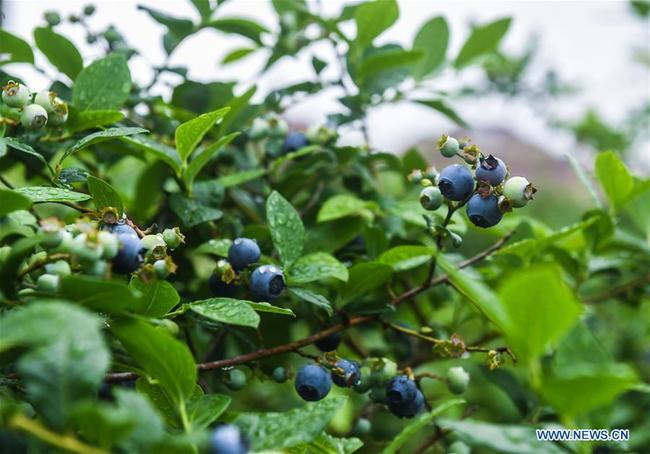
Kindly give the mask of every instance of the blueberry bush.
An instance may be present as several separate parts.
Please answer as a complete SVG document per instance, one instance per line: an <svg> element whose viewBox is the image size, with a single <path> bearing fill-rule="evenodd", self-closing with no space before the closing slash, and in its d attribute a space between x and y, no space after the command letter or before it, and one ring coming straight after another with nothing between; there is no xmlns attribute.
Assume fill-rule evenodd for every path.
<svg viewBox="0 0 650 454"><path fill-rule="evenodd" d="M0 29L0 183L0 445L2 452L145 453L234 453L469 452L534 453L646 451L650 448L650 287L650 180L635 176L615 150L598 152L592 168L573 163L591 198L576 222L556 229L534 212L535 199L560 181L533 182L513 164L466 138L437 130L440 172L422 150L378 150L368 142L368 111L406 101L425 106L467 129L451 93L441 93L434 84L441 74L459 74L469 68L494 83L504 56L499 46L511 23L507 17L455 32L465 37L459 52L448 51L449 27L443 16L425 21L410 47L376 40L399 19L395 0L356 2L330 18L302 0L272 0L278 24L271 30L250 19L222 14L222 1L192 0L195 15L181 18L142 6L141 10L165 29L162 44L168 57L190 35L207 32L238 36L246 45L230 51L220 64L228 65L254 54L265 55L264 73L282 59L309 58L314 73L310 79L263 94L241 80L194 81L185 67L153 66L149 83L135 83L131 73L141 52L122 37L118 25L97 29L93 5L67 18L48 11L41 26L21 37ZM303 131L291 130L283 116L286 109L326 90L334 90L340 105L325 122ZM535 428L630 428L631 439L623 444L538 442ZM34 86L21 67L52 75L49 86ZM79 28L87 42L75 43L60 32L62 24ZM365 140L358 146L346 145L339 136L354 130ZM507 92L503 84L493 84L497 96ZM562 211L562 198L550 202Z"/></svg>

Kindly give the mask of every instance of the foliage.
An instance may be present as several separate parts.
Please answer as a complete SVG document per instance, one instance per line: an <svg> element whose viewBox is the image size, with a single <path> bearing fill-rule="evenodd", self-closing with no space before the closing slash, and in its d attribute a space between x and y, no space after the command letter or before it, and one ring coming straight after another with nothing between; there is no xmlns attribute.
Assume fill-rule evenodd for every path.
<svg viewBox="0 0 650 454"><path fill-rule="evenodd" d="M467 140L442 134L438 147L443 155L460 163L460 173L437 172L418 149L399 156L367 144L367 114L372 107L405 101L427 106L457 125L466 125L451 96L431 88L440 72L480 71L491 83L489 90L513 97L530 55L509 58L499 49L512 21L502 17L469 30L458 53L448 49L450 28L443 16L424 21L409 48L379 39L400 17L396 0L379 0L346 6L337 16L324 17L303 0L272 0L279 25L272 31L248 18L224 15L221 1L193 0L193 19L140 8L164 29L162 47L171 56L185 40L203 30L238 36L247 44L228 53L221 64L226 66L256 53L268 55L263 72L283 58L310 57L314 76L253 101L257 88L233 81L198 82L187 77L187 68L158 65L149 84L134 83L132 57L139 52L112 26L96 30L92 6L66 20L81 28L96 59L84 59L84 48L59 32L60 17L51 11L30 38L0 30L0 76L4 91L31 86L13 63L34 64L34 54L42 54L56 76L42 96L4 101L0 109L0 445L12 452L195 452L209 450L216 427L233 424L251 449L290 452L408 452L462 442L481 452L560 452L579 448L536 441L535 427L630 428L633 437L625 447L642 453L650 447L647 344L650 339L650 181L635 175L616 152L603 150L595 159L593 175L574 163L595 201L578 222L555 231L525 209L535 190L523 176L513 181L503 163ZM331 87L338 89L340 105L324 125L314 125L294 144L282 115L291 104ZM320 387L333 375L349 387L332 391L320 402L301 403L292 383L298 369L316 361L322 366ZM579 137L596 145L630 147L634 137L604 128L594 113L576 127ZM399 373L424 397L412 414L392 403L384 384ZM360 131L366 142L359 146L343 145L337 138L346 128ZM30 107L47 112L47 123L24 122ZM174 74L181 81L161 97L163 75ZM237 238L252 238L257 250L236 251ZM456 199L448 189L464 180L469 191ZM360 419L372 421L371 432L354 432ZM232 254L254 257L235 270ZM348 371L336 365L342 358L354 360ZM338 58L325 58L324 45ZM468 389L463 400L450 396Z"/></svg>

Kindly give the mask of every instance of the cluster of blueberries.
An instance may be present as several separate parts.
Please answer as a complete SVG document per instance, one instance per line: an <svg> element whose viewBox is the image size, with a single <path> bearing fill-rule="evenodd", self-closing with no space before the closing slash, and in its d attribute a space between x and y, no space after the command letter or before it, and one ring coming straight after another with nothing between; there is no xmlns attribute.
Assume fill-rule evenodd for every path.
<svg viewBox="0 0 650 454"><path fill-rule="evenodd" d="M504 213L526 205L536 191L526 178L518 176L508 178L508 170L506 164L500 159L491 155L484 157L474 145L470 146L468 141L461 141L443 134L438 144L441 154L446 157L460 156L471 168L465 165L455 164L445 167L438 175L432 167L424 174L418 169L411 174L411 180L425 185L420 194L420 202L425 209L433 211L438 209L445 200L465 205L468 218L474 225L484 228L492 227L500 222Z"/></svg>
<svg viewBox="0 0 650 454"><path fill-rule="evenodd" d="M47 124L58 126L66 122L68 117L68 107L67 103L60 99L55 92L47 90L43 90L33 95L26 85L10 80L6 85L2 87L2 100L9 107L20 109L20 122L27 129L41 129Z"/></svg>
<svg viewBox="0 0 650 454"><path fill-rule="evenodd" d="M48 256L55 254L64 254L69 257L44 264L45 272L39 275L30 275L36 282L36 290L45 293L54 293L58 290L60 278L71 274L73 268L83 270L84 274L105 277L111 272L119 274L129 274L137 271L145 278L153 277L164 278L177 269L166 249L176 249L185 239L178 229L165 229L162 234L148 235L140 238L135 229L122 219L110 224L104 223L99 228L96 222L82 219L74 224L64 225L56 218L49 218L41 221L41 250L32 255L25 266L29 267L39 261L47 261Z"/></svg>
<svg viewBox="0 0 650 454"><path fill-rule="evenodd" d="M261 251L256 241L248 238L236 238L229 249L227 262L222 260L218 263L215 271L209 279L209 286L214 296L232 296L236 289L236 274L244 270L250 265L258 262L261 257ZM251 296L257 300L274 300L282 294L285 286L284 274L278 266L272 265L262 265L253 270L249 277Z"/></svg>

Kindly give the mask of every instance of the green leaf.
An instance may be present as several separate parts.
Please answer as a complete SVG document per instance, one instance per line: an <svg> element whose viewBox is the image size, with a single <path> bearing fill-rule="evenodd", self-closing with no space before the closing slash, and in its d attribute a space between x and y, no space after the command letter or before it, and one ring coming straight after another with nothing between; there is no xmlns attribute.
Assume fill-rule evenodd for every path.
<svg viewBox="0 0 650 454"><path fill-rule="evenodd" d="M351 195L344 194L340 194L331 197L323 204L317 216L317 222L324 222L333 220L348 216L362 216L373 219L373 211L377 208L375 202L361 200Z"/></svg>
<svg viewBox="0 0 650 454"><path fill-rule="evenodd" d="M266 201L266 216L272 239L275 247L284 265L288 266L302 255L305 233L303 224L299 215L293 206L277 191L273 191Z"/></svg>
<svg viewBox="0 0 650 454"><path fill-rule="evenodd" d="M349 270L349 278L347 283L340 292L339 298L342 306L358 298L367 294L378 287L388 282L392 275L392 270L391 266L379 263L371 262L369 263L361 263L354 266Z"/></svg>
<svg viewBox="0 0 650 454"><path fill-rule="evenodd" d="M181 163L174 149L168 146L156 142L144 135L138 135L134 136L123 136L118 139L142 151L146 154L151 155L164 162L168 165L178 174L180 173Z"/></svg>
<svg viewBox="0 0 650 454"><path fill-rule="evenodd" d="M214 321L228 324L256 328L259 326L260 318L251 305L249 301L230 298L210 298L210 299L195 301L189 305L189 309L204 317Z"/></svg>
<svg viewBox="0 0 650 454"><path fill-rule="evenodd" d="M516 425L496 424L467 419L461 421L445 419L438 422L443 429L450 429L464 442L472 447L483 448L489 452L496 452L507 454L535 453L540 454L562 454L568 451L551 442L538 440L535 431L545 426ZM545 428L562 429L556 425Z"/></svg>
<svg viewBox="0 0 650 454"><path fill-rule="evenodd" d="M50 172L52 175L56 175L54 171L45 158L32 147L12 137L3 137L5 138L0 138L0 142L4 143L7 146L32 156L39 160Z"/></svg>
<svg viewBox="0 0 650 454"><path fill-rule="evenodd" d="M189 157L199 144L207 132L215 126L216 122L223 118L229 112L229 107L224 108L203 114L189 121L182 124L176 129L175 134L176 149L181 162L186 162Z"/></svg>
<svg viewBox="0 0 650 454"><path fill-rule="evenodd" d="M16 293L16 283L19 269L24 259L31 254L35 246L40 240L40 236L33 236L28 238L22 238L11 245L11 249L9 255L4 258L0 264L0 276L3 276L0 280L0 288L6 297L13 297Z"/></svg>
<svg viewBox="0 0 650 454"><path fill-rule="evenodd" d="M251 450L258 451L269 449L281 449L313 441L320 435L334 415L344 404L346 399L342 397L332 397L318 402L308 403L302 407L293 409L282 413L242 413L233 421L243 432L251 443Z"/></svg>
<svg viewBox="0 0 650 454"><path fill-rule="evenodd" d="M79 52L73 43L64 36L54 32L52 28L48 27L37 27L33 32L36 44L39 49L47 58L53 66L73 80L75 79L83 67L83 61Z"/></svg>
<svg viewBox="0 0 650 454"><path fill-rule="evenodd" d="M357 28L357 33L354 44L357 48L362 49L369 46L375 38L387 29L398 19L399 13L397 2L393 0L383 0L381 1L371 1L361 4L356 8L354 16Z"/></svg>
<svg viewBox="0 0 650 454"><path fill-rule="evenodd" d="M187 167L183 176L187 186L191 187L194 180L199 173L211 159L224 149L233 139L241 133L235 132L222 137L216 142L201 150L197 151Z"/></svg>
<svg viewBox="0 0 650 454"><path fill-rule="evenodd" d="M241 18L222 18L213 20L207 23L206 26L214 28L225 33L234 34L238 34L250 39L259 45L263 45L261 37L264 33L269 33L268 29L262 25L252 20Z"/></svg>
<svg viewBox="0 0 650 454"><path fill-rule="evenodd" d="M369 77L385 71L393 70L397 68L409 67L415 65L424 56L420 50L407 50L396 48L382 52L374 53L363 60L356 71L355 76L361 85L363 85L363 81Z"/></svg>
<svg viewBox="0 0 650 454"><path fill-rule="evenodd" d="M224 65L238 61L244 58L252 53L258 49L254 47L244 47L238 48L233 50L224 56L221 62Z"/></svg>
<svg viewBox="0 0 650 454"><path fill-rule="evenodd" d="M334 312L331 302L329 301L323 296L305 288L297 287L289 287L288 289L290 293L294 294L295 296L304 301L314 305L320 309L325 311L329 317L333 316Z"/></svg>
<svg viewBox="0 0 650 454"><path fill-rule="evenodd" d="M146 283L137 278L133 278L129 284L129 287L143 294L136 302L128 308L132 311L153 318L159 318L165 315L175 306L179 303L180 297L172 284L165 280L156 280Z"/></svg>
<svg viewBox="0 0 650 454"><path fill-rule="evenodd" d="M200 431L208 428L229 406L232 400L230 396L219 394L209 394L194 398L188 402L187 411L190 424L193 430Z"/></svg>
<svg viewBox="0 0 650 454"><path fill-rule="evenodd" d="M362 217L348 217L339 219L329 222L319 223L309 229L305 243L305 252L315 252L319 251L334 252L338 250L347 244L360 234L367 223Z"/></svg>
<svg viewBox="0 0 650 454"><path fill-rule="evenodd" d="M173 401L178 404L185 402L192 396L197 378L197 372L193 357L186 344L177 340L166 333L153 327L144 321L133 319L114 321L111 326L111 330L128 352L151 377L156 379Z"/></svg>
<svg viewBox="0 0 650 454"><path fill-rule="evenodd" d="M464 44L455 61L455 67L460 68L464 67L471 63L475 58L494 51L498 48L500 42L507 32L511 22L511 18L503 18L485 25L476 27L472 32L470 36Z"/></svg>
<svg viewBox="0 0 650 454"><path fill-rule="evenodd" d="M442 100L414 100L418 103L424 105L441 113L461 127L468 127L468 124L457 113Z"/></svg>
<svg viewBox="0 0 650 454"><path fill-rule="evenodd" d="M350 454L357 451L363 446L363 442L357 438L337 438L323 432L320 436L311 442L306 444L301 444L284 450L288 454L305 454L309 453L330 454Z"/></svg>
<svg viewBox="0 0 650 454"><path fill-rule="evenodd" d="M258 312L272 313L274 314L287 315L295 317L294 312L290 309L274 306L269 303L263 302L257 302L247 301L247 302L251 308Z"/></svg>
<svg viewBox="0 0 650 454"><path fill-rule="evenodd" d="M306 283L332 277L347 283L348 277L348 271L346 267L334 257L330 254L322 252L317 252L300 257L288 270L287 280L289 285Z"/></svg>
<svg viewBox="0 0 650 454"><path fill-rule="evenodd" d="M211 239L197 247L194 252L201 254L210 254L222 257L227 257L229 248L232 244L232 240L225 238L220 239Z"/></svg>
<svg viewBox="0 0 650 454"><path fill-rule="evenodd" d="M377 261L390 266L397 272L403 271L418 267L430 261L435 253L435 251L428 247L424 246L397 246L381 254Z"/></svg>
<svg viewBox="0 0 650 454"><path fill-rule="evenodd" d="M14 35L3 29L0 29L0 65L13 62L21 62L33 64L34 62L34 57L31 45L22 39Z"/></svg>
<svg viewBox="0 0 650 454"><path fill-rule="evenodd" d="M0 189L0 218L12 212L19 210L26 210L30 208L33 202L30 198L22 194L18 191Z"/></svg>
<svg viewBox="0 0 650 454"><path fill-rule="evenodd" d="M78 275L72 275L61 278L60 283L59 294L67 299L71 300L96 311L109 314L119 313L134 306L138 303L137 296L123 282L90 276Z"/></svg>
<svg viewBox="0 0 650 454"><path fill-rule="evenodd" d="M428 21L421 27L416 36L413 43L413 49L423 52L423 57L417 64L412 72L415 79L420 80L433 72L441 66L444 62L449 39L449 29L446 20L441 15Z"/></svg>
<svg viewBox="0 0 650 454"><path fill-rule="evenodd" d="M145 11L155 20L169 29L163 38L163 44L167 54L171 54L174 49L188 36L196 31L193 22L187 19L177 18L156 10L138 4L138 9Z"/></svg>
<svg viewBox="0 0 650 454"><path fill-rule="evenodd" d="M101 210L107 207L112 207L118 210L118 214L120 215L125 211L120 197L113 187L104 181L93 176L88 176L87 181L89 191L92 197L97 210Z"/></svg>
<svg viewBox="0 0 650 454"><path fill-rule="evenodd" d="M223 120L219 128L219 134L222 135L232 132L238 121L251 107L251 99L256 91L256 87L252 86L240 96L234 98L229 101L227 107L230 108L229 114Z"/></svg>
<svg viewBox="0 0 650 454"><path fill-rule="evenodd" d="M194 198L188 197L178 193L172 195L170 199L170 205L173 212L182 220L183 224L191 227L210 221L216 220L221 218L223 214L221 210L212 207L205 204L201 201Z"/></svg>
<svg viewBox="0 0 650 454"><path fill-rule="evenodd" d="M595 163L595 172L598 179L614 210L620 209L631 197L634 193L635 180L619 157L612 151L609 151L598 154Z"/></svg>
<svg viewBox="0 0 650 454"><path fill-rule="evenodd" d="M126 58L123 54L113 53L103 58L96 60L78 74L73 86L72 95L73 105L80 110L86 110L119 109L128 97L131 89L131 77Z"/></svg>
<svg viewBox="0 0 650 454"><path fill-rule="evenodd" d="M536 266L517 271L507 278L499 290L499 294L507 320L504 330L508 345L524 363L533 361L544 352L551 343L557 341L571 329L580 316L582 309L573 292L563 281L559 270L552 266Z"/></svg>
<svg viewBox="0 0 650 454"><path fill-rule="evenodd" d="M136 389L139 394L146 396L147 400L151 403L156 410L158 415L161 415L167 425L173 428L179 428L181 424L178 417L177 410L174 403L159 384L145 377L141 377L136 380Z"/></svg>
<svg viewBox="0 0 650 454"><path fill-rule="evenodd" d="M219 183L225 188L233 187L256 179L266 174L266 169L251 169L239 172L238 172L223 176L218 179Z"/></svg>
<svg viewBox="0 0 650 454"><path fill-rule="evenodd" d="M477 277L463 270L459 270L456 265L451 263L443 254L438 254L436 259L437 265L447 273L449 281L457 291L467 298L476 308L502 332L505 330L508 323L507 315L499 299L491 289L481 280Z"/></svg>
<svg viewBox="0 0 650 454"><path fill-rule="evenodd" d="M77 192L61 188L40 186L30 187L16 188L15 191L29 198L33 203L54 202L79 202L91 199L88 194Z"/></svg>
<svg viewBox="0 0 650 454"><path fill-rule="evenodd" d="M95 144L131 135L146 133L150 132L145 129L137 127L116 127L93 133L86 136L77 142L65 152L60 161L61 162L71 155L80 150Z"/></svg>
<svg viewBox="0 0 650 454"><path fill-rule="evenodd" d="M566 418L572 419L579 415L610 403L620 394L632 388L639 381L636 372L629 366L625 364L590 364L570 365L557 369L553 374L543 374L541 385L538 389L539 394Z"/></svg>
<svg viewBox="0 0 650 454"><path fill-rule="evenodd" d="M383 451L383 454L396 454L403 445L413 439L417 433L433 421L437 416L454 406L466 403L463 399L453 399L442 403L429 412L421 415L407 425L391 442Z"/></svg>
<svg viewBox="0 0 650 454"><path fill-rule="evenodd" d="M123 119L125 115L121 112L116 110L97 110L79 111L73 108L70 108L70 114L65 127L72 133L107 125L113 124Z"/></svg>
<svg viewBox="0 0 650 454"><path fill-rule="evenodd" d="M212 13L211 5L210 4L210 0L191 0L191 2L194 6L202 19L203 20L209 19Z"/></svg>

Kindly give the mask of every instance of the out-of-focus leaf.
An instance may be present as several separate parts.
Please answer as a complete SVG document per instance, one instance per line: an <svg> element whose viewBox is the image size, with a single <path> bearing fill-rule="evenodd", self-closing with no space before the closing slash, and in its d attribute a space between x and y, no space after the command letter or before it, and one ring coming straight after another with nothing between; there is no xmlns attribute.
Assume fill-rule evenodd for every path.
<svg viewBox="0 0 650 454"><path fill-rule="evenodd" d="M65 74L73 81L83 68L83 61L79 52L73 43L64 36L54 32L52 28L48 27L38 27L33 31L36 44L41 51L54 66L60 71Z"/></svg>
<svg viewBox="0 0 650 454"><path fill-rule="evenodd" d="M596 159L595 166L596 175L614 210L620 209L632 196L635 184L635 180L625 165L613 151L608 151L599 154Z"/></svg>
<svg viewBox="0 0 650 454"><path fill-rule="evenodd" d="M202 223L218 219L222 217L223 213L221 210L208 206L197 199L184 196L180 194L173 194L170 200L170 205L172 209L185 225L192 227Z"/></svg>
<svg viewBox="0 0 650 454"><path fill-rule="evenodd" d="M266 169L251 169L239 172L238 172L223 176L218 179L219 183L225 188L236 186L256 179L266 174Z"/></svg>
<svg viewBox="0 0 650 454"><path fill-rule="evenodd" d="M167 280L157 280L147 283L142 282L142 280L136 278L131 280L129 287L143 294L134 304L129 306L129 310L139 313L143 315L155 318L163 317L175 306L179 303L180 297L174 287Z"/></svg>
<svg viewBox="0 0 650 454"><path fill-rule="evenodd" d="M235 49L224 56L221 62L224 65L238 61L244 58L257 50L257 48L251 47L244 47Z"/></svg>
<svg viewBox="0 0 650 454"><path fill-rule="evenodd" d="M264 33L268 33L268 30L262 25L249 19L241 18L221 18L209 21L206 26L214 28L225 33L240 35L250 39L259 45L263 45L261 37Z"/></svg>
<svg viewBox="0 0 650 454"><path fill-rule="evenodd" d="M377 260L379 263L383 263L392 267L396 271L403 271L420 266L430 261L434 255L434 251L428 247L424 246L408 246L397 246L383 253Z"/></svg>
<svg viewBox="0 0 650 454"><path fill-rule="evenodd" d="M0 218L12 212L19 210L25 210L30 208L33 202L31 198L17 191L0 189Z"/></svg>
<svg viewBox="0 0 650 454"><path fill-rule="evenodd" d="M355 216L360 215L369 218L374 218L374 211L378 209L376 203L359 199L351 195L340 194L331 197L324 203L319 211L317 218L317 222L324 222L333 220L348 216Z"/></svg>
<svg viewBox="0 0 650 454"><path fill-rule="evenodd" d="M355 10L354 17L357 27L357 33L353 44L358 48L362 49L370 45L374 39L391 26L397 20L399 13L397 2L393 0L385 0L383 1L369 1L358 6Z"/></svg>
<svg viewBox="0 0 650 454"><path fill-rule="evenodd" d="M21 62L33 64L34 62L34 57L32 49L29 43L3 29L0 29L0 65L13 62Z"/></svg>
<svg viewBox="0 0 650 454"><path fill-rule="evenodd" d="M413 43L413 49L423 52L423 57L412 70L412 74L416 80L420 80L433 72L437 69L444 63L449 37L449 29L446 20L441 15L428 21L421 27L416 36Z"/></svg>
<svg viewBox="0 0 650 454"><path fill-rule="evenodd" d="M197 397L188 402L188 419L193 429L198 431L206 429L212 423L228 408L232 400L230 396L219 394L210 394Z"/></svg>
<svg viewBox="0 0 650 454"><path fill-rule="evenodd" d="M183 176L188 187L191 187L194 180L199 173L211 159L224 149L231 141L239 135L239 133L232 133L218 139L219 140L203 149L201 149L195 153L192 159L187 167Z"/></svg>
<svg viewBox="0 0 650 454"><path fill-rule="evenodd" d="M462 119L458 113L457 113L442 100L416 100L417 103L424 105L441 113L461 127L468 127L468 124Z"/></svg>
<svg viewBox="0 0 650 454"><path fill-rule="evenodd" d="M88 129L113 124L123 119L124 115L122 112L114 110L94 110L80 111L71 107L69 110L70 114L65 126L69 131L74 132L82 131Z"/></svg>
<svg viewBox="0 0 650 454"><path fill-rule="evenodd" d="M385 264L372 262L370 263L361 263L354 266L349 270L349 276L347 284L343 287L339 295L340 306L342 306L366 294L389 281L393 271L391 266Z"/></svg>
<svg viewBox="0 0 650 454"><path fill-rule="evenodd" d="M119 313L137 304L137 295L130 291L126 284L118 281L89 276L79 275L72 275L61 278L59 292L60 296L99 312L108 314Z"/></svg>
<svg viewBox="0 0 650 454"><path fill-rule="evenodd" d="M113 53L103 58L96 60L78 74L74 83L72 99L74 106L80 110L86 110L119 109L128 97L131 89L131 77L125 56L118 53Z"/></svg>
<svg viewBox="0 0 650 454"><path fill-rule="evenodd" d="M126 136L120 137L120 140L128 144L133 146L137 149L142 151L147 154L151 155L164 162L168 165L179 175L181 164L179 157L174 149L165 145L156 142L143 135L136 135L134 136Z"/></svg>
<svg viewBox="0 0 650 454"><path fill-rule="evenodd" d="M52 175L56 175L54 171L45 158L32 147L12 137L3 137L5 138L0 138L0 142L11 148L22 152L31 155L37 159L49 170Z"/></svg>
<svg viewBox="0 0 650 454"><path fill-rule="evenodd" d="M288 285L298 284L302 284L328 278L334 278L344 282L348 281L348 271L346 267L334 257L328 253L320 252L316 252L301 257L292 264L287 273Z"/></svg>
<svg viewBox="0 0 650 454"><path fill-rule="evenodd" d="M456 59L455 64L456 68L461 68L470 64L474 59L478 57L494 51L498 48L500 42L507 32L511 22L511 18L502 18L488 24L479 26L475 28L463 46Z"/></svg>
<svg viewBox="0 0 650 454"><path fill-rule="evenodd" d="M232 244L232 240L224 238L222 239L213 239L209 240L201 245L195 249L195 253L206 254L211 254L216 255L222 257L227 257L229 248Z"/></svg>

